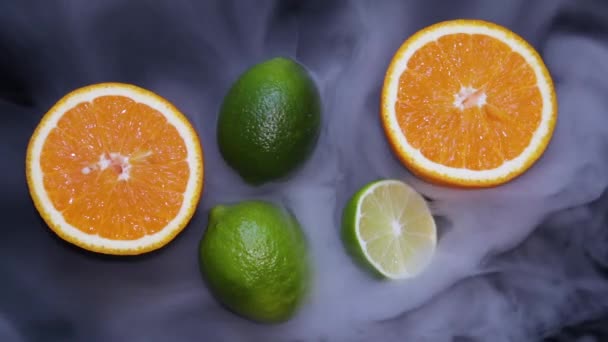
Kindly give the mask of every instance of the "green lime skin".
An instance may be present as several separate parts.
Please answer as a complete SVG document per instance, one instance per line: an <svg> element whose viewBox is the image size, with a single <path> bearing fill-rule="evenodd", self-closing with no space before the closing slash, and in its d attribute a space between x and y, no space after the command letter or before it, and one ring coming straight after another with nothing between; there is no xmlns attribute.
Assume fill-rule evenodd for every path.
<svg viewBox="0 0 608 342"><path fill-rule="evenodd" d="M230 310L250 320L265 323L278 323L286 321L294 315L308 293L310 270L305 237L296 218L286 211L271 203L262 201L246 201L231 205L218 205L211 210L207 229L200 243L199 254L201 271L214 297Z"/></svg>
<svg viewBox="0 0 608 342"><path fill-rule="evenodd" d="M256 185L283 178L293 172L309 158L313 151L320 133L321 117L321 100L316 84L304 67L291 59L279 57L255 65L243 73L238 80L234 83L225 97L220 110L217 129L219 149L225 161L249 184Z"/></svg>
<svg viewBox="0 0 608 342"><path fill-rule="evenodd" d="M368 189L381 180L377 181L371 182L358 190L349 200L343 209L341 233L342 241L345 248L348 253L354 260L356 264L373 276L378 279L386 279L386 277L375 268L367 259L357 238L356 231L357 206L361 197Z"/></svg>

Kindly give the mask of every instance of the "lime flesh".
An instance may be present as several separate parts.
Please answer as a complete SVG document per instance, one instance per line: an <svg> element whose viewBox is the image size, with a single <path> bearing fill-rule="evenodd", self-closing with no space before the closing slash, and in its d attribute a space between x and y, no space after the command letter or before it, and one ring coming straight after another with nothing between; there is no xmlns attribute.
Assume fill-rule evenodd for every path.
<svg viewBox="0 0 608 342"><path fill-rule="evenodd" d="M343 212L342 231L342 237L346 248L356 261L375 274L384 278L397 279L414 277L423 271L430 262L434 253L436 242L436 226L432 215L423 197L405 183L395 180L380 180L369 184L360 189L349 201Z"/></svg>

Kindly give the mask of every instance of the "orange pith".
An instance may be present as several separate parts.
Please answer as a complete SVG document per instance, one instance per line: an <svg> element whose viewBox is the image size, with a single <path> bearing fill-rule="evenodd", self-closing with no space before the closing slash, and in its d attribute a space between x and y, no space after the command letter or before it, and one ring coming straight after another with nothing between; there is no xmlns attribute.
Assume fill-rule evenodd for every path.
<svg viewBox="0 0 608 342"><path fill-rule="evenodd" d="M408 63L408 68L401 76L398 100L395 107L399 123L409 142L430 160L449 166L477 170L494 168L519 155L528 144L540 120L540 109L542 104L534 73L519 54L515 53L505 44L493 38L477 34L454 34L444 36L416 51ZM460 93L462 108L455 106ZM485 98L485 104L478 105L481 97Z"/></svg>
<svg viewBox="0 0 608 342"><path fill-rule="evenodd" d="M555 124L557 105L551 79L540 57L525 41L506 29L495 24L474 20L455 20L433 25L420 31L408 39L395 54L387 72L382 97L382 120L390 144L401 161L412 171L423 178L437 183L462 186L491 186L503 183L521 174L538 159L548 144ZM486 31L498 31L498 34L485 34ZM519 52L526 51L527 58ZM547 132L541 137L537 132ZM394 88L396 95L389 95ZM397 64L405 66L401 70Z"/></svg>
<svg viewBox="0 0 608 342"><path fill-rule="evenodd" d="M171 103L151 92L132 85L116 83L103 83L78 89L65 96L45 115L33 134L28 147L26 169L28 184L36 207L50 228L63 239L88 250L109 254L140 254L162 247L174 238L186 225L192 216L201 195L203 176L203 159L201 147L196 133L186 118Z"/></svg>
<svg viewBox="0 0 608 342"><path fill-rule="evenodd" d="M49 135L42 150L41 165L44 176L44 186L55 208L62 213L67 222L83 232L113 239L136 239L156 232L162 228L174 217L181 206L189 173L184 142L175 129L159 112L144 104L138 103L124 96L101 96L90 102L81 103L66 112Z"/></svg>

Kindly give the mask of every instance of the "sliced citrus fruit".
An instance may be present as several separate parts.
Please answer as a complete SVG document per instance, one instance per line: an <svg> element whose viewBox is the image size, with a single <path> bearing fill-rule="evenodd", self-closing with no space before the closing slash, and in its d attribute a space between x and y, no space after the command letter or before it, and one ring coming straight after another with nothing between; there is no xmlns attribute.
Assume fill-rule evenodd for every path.
<svg viewBox="0 0 608 342"><path fill-rule="evenodd" d="M88 86L69 93L54 105L44 116L32 136L27 151L26 172L29 189L36 207L47 224L61 238L87 250L108 254L139 254L160 248L169 242L186 226L193 214L200 198L203 179L203 154L197 134L184 115L168 101L149 91L132 85L113 83L105 83Z"/></svg>
<svg viewBox="0 0 608 342"><path fill-rule="evenodd" d="M522 174L542 155L551 138L557 118L556 96L551 78L539 54L523 39L507 29L492 23L474 20L455 20L432 25L418 32L405 41L395 54L387 71L382 93L381 116L385 132L396 155L412 172L429 181L456 186L484 187L502 184Z"/></svg>
<svg viewBox="0 0 608 342"><path fill-rule="evenodd" d="M400 181L394 180L380 180L368 184L355 193L344 209L342 223L342 238L346 248L353 257L362 265L376 274L389 279L397 279L413 277L422 272L431 261L436 245L436 226L432 215L423 197L408 185Z"/></svg>

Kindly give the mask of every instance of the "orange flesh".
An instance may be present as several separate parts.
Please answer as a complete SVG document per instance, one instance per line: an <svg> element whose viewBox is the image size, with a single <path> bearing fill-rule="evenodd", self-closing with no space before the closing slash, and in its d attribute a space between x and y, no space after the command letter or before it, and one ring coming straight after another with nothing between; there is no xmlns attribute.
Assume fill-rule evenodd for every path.
<svg viewBox="0 0 608 342"><path fill-rule="evenodd" d="M68 223L86 233L116 240L133 240L159 231L176 216L181 206L189 175L186 145L174 126L169 123L161 113L148 106L121 96L101 96L90 102L83 102L66 112L47 138L43 147L40 160L45 188L54 207L61 212Z"/></svg>
<svg viewBox="0 0 608 342"><path fill-rule="evenodd" d="M504 43L494 38L480 34L449 34L423 46L413 54L401 76L395 109L399 125L409 143L431 161L451 167L478 170L493 169L518 156L528 146L534 132L541 122L542 100L534 71L521 56ZM455 104L459 95L460 107ZM462 89L471 89L468 93Z"/></svg>

